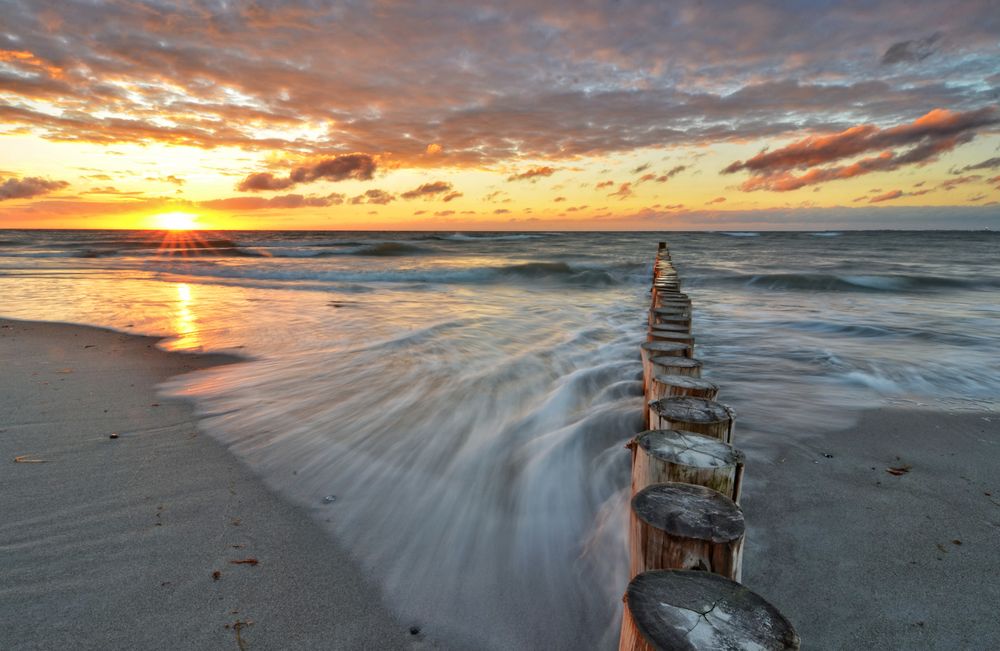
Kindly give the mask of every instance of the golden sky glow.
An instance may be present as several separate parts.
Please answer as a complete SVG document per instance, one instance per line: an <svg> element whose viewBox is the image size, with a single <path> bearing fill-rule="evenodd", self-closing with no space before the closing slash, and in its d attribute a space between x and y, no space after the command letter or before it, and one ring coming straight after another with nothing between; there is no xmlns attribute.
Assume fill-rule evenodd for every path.
<svg viewBox="0 0 1000 651"><path fill-rule="evenodd" d="M514 3L503 12L489 7L388 4L333 9L289 2L272 9L164 7L160 3L37 3L12 5L0 33L0 228L519 229L820 228L849 221L905 227L914 213L927 225L928 206L942 208L940 228L949 228L951 216L990 219L1000 198L1000 114L995 89L1000 82L1000 36L990 31L990 2L957 2L945 7L880 3L864 15L845 8L684 4L639 7Z"/></svg>

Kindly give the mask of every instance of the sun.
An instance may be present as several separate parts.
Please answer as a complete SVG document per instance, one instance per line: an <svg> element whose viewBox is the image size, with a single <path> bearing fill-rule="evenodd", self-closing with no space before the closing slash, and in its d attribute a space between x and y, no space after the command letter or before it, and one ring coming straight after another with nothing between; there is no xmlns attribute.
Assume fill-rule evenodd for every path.
<svg viewBox="0 0 1000 651"><path fill-rule="evenodd" d="M158 229L175 231L182 230L193 230L201 227L197 222L198 215L184 212L168 212L151 216L152 221Z"/></svg>

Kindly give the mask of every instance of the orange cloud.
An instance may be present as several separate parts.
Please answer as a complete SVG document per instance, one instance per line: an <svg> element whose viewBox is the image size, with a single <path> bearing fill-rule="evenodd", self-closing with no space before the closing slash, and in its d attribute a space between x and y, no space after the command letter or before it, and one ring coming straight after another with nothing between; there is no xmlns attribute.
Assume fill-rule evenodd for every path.
<svg viewBox="0 0 1000 651"><path fill-rule="evenodd" d="M896 199L905 195L901 190L897 189L897 190L890 191L872 198L867 202L871 203L878 203Z"/></svg>
<svg viewBox="0 0 1000 651"><path fill-rule="evenodd" d="M509 177L508 176L508 181L526 180L533 180L542 177L546 177L550 176L556 172L556 169L548 166L543 166L539 167L531 168L524 172L515 174Z"/></svg>
<svg viewBox="0 0 1000 651"><path fill-rule="evenodd" d="M872 125L857 126L829 136L811 136L776 150L763 152L746 161L736 161L722 170L723 175L747 170L753 175L739 187L742 191L767 190L784 192L827 181L850 178L877 171L892 171L906 165L927 163L943 153L972 140L979 129L1000 123L994 108L989 107L959 114L942 108L933 110L911 123L882 130ZM819 166L878 149L884 150L878 154L847 165L824 167ZM805 173L795 174L795 169L805 169ZM902 152L892 151L897 148L906 148Z"/></svg>

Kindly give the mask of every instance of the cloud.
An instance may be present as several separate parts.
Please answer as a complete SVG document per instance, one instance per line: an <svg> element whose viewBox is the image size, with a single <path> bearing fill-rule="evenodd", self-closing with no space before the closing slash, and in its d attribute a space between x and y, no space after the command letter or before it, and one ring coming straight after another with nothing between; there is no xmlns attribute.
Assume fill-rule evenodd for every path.
<svg viewBox="0 0 1000 651"><path fill-rule="evenodd" d="M66 187L70 184L65 181L44 179L39 177L25 177L20 179L10 178L0 184L0 200L26 199L43 195Z"/></svg>
<svg viewBox="0 0 1000 651"><path fill-rule="evenodd" d="M705 203L708 205L717 204L722 203L726 201L726 197L722 196L719 196Z"/></svg>
<svg viewBox="0 0 1000 651"><path fill-rule="evenodd" d="M376 163L373 157L366 154L353 153L324 159L312 164L293 168L288 177L280 178L268 172L250 174L238 184L237 191L264 191L285 189L301 183L308 183L320 180L339 181L350 179L359 180L370 180L376 168Z"/></svg>
<svg viewBox="0 0 1000 651"><path fill-rule="evenodd" d="M994 157L975 164L968 165L960 169L953 172L953 173L960 174L969 171L1000 168L1000 157Z"/></svg>
<svg viewBox="0 0 1000 651"><path fill-rule="evenodd" d="M996 69L995 2L953 0L943 12L940 4L884 0L860 8L839 3L743 3L735 9L725 0L679 0L667 3L512 2L501 10L479 3L412 3L403 11L373 11L369 3L255 2L158 3L65 1L5 3L0 47L5 59L0 79L5 99L0 121L48 139L98 143L167 143L323 156L332 151L362 151L391 157L401 165L508 165L517 160L549 162L657 147L764 138L842 128L848 114L873 123L912 118L924 106L973 108L996 101L989 79ZM938 31L961 36L961 48L940 51L924 65L872 66L874 43L889 61L923 58L928 38L889 42ZM447 142L447 158L434 150Z"/></svg>
<svg viewBox="0 0 1000 651"><path fill-rule="evenodd" d="M391 194L379 189L370 189L364 193L351 198L350 203L355 205L364 203L385 205L393 201L396 198Z"/></svg>
<svg viewBox="0 0 1000 651"><path fill-rule="evenodd" d="M623 200L633 195L632 185L629 181L625 183L622 183L616 191L609 194L608 196L617 196L619 200Z"/></svg>
<svg viewBox="0 0 1000 651"><path fill-rule="evenodd" d="M437 211L433 214L436 216L449 216L455 214L456 211L452 210L444 210L440 211Z"/></svg>
<svg viewBox="0 0 1000 651"><path fill-rule="evenodd" d="M610 180L607 180L599 182L595 185L595 189L599 190L606 187L611 187L614 185L614 181Z"/></svg>
<svg viewBox="0 0 1000 651"><path fill-rule="evenodd" d="M982 175L967 175L945 180L936 187L945 191L949 191L960 185L976 182L982 179Z"/></svg>
<svg viewBox="0 0 1000 651"><path fill-rule="evenodd" d="M568 199L564 196L558 196L553 199L553 202L556 203L563 202L567 200Z"/></svg>
<svg viewBox="0 0 1000 651"><path fill-rule="evenodd" d="M512 175L508 177L508 181L529 180L537 180L537 178L550 176L557 171L555 168L546 166L537 167L531 168L523 172Z"/></svg>
<svg viewBox="0 0 1000 651"><path fill-rule="evenodd" d="M867 203L879 203L883 202L897 199L905 195L902 190L897 189L885 193L871 198Z"/></svg>
<svg viewBox="0 0 1000 651"><path fill-rule="evenodd" d="M403 199L409 200L421 197L429 199L438 194L449 192L452 188L451 183L441 181L423 184L412 190L404 192L400 195Z"/></svg>
<svg viewBox="0 0 1000 651"><path fill-rule="evenodd" d="M722 170L723 175L748 170L752 176L739 187L742 191L767 190L783 192L793 190L809 185L883 171L892 171L907 165L921 164L934 160L941 154L972 140L978 130L1000 123L1000 118L993 106L961 113L941 109L932 110L911 123L884 129L871 125L856 126L828 136L810 136L773 151L765 151L745 161L736 161ZM880 149L879 154L844 165L822 166L862 154ZM805 169L800 175L793 172L797 169Z"/></svg>
<svg viewBox="0 0 1000 651"><path fill-rule="evenodd" d="M929 36L919 39L898 42L891 45L884 54L881 61L883 65L890 65L905 62L919 62L934 54L936 45L943 35L940 31Z"/></svg>
<svg viewBox="0 0 1000 651"><path fill-rule="evenodd" d="M183 186L187 181L174 175L169 175L165 177L158 177L148 176L144 179L148 181L159 182L165 182L174 184L178 186ZM95 176L90 178L97 178Z"/></svg>
<svg viewBox="0 0 1000 651"><path fill-rule="evenodd" d="M507 214L511 212L509 209L505 209L502 208L493 210L494 214Z"/></svg>
<svg viewBox="0 0 1000 651"><path fill-rule="evenodd" d="M270 198L256 197L235 197L203 201L198 204L204 208L218 210L253 210L276 209L292 209L308 207L324 207L343 204L346 197L342 194L334 193L324 196L304 196L300 194L291 194L275 196Z"/></svg>
<svg viewBox="0 0 1000 651"><path fill-rule="evenodd" d="M453 191L442 197L442 202L449 202L457 198L464 196L463 192Z"/></svg>

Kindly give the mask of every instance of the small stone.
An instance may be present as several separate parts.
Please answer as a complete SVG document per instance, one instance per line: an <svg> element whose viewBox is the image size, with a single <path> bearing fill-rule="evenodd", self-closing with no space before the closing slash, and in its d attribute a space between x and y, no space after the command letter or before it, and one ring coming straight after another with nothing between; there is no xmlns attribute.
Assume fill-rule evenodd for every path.
<svg viewBox="0 0 1000 651"><path fill-rule="evenodd" d="M328 495L323 498L323 503L329 504L335 502L337 498L336 497L335 495Z"/></svg>
<svg viewBox="0 0 1000 651"><path fill-rule="evenodd" d="M212 575L213 580L218 581L221 577L221 572L217 570L215 570L216 571L213 571L211 577Z"/></svg>
<svg viewBox="0 0 1000 651"><path fill-rule="evenodd" d="M111 433L109 436L110 439L117 439L119 438L119 434L117 433Z"/></svg>
<svg viewBox="0 0 1000 651"><path fill-rule="evenodd" d="M421 631L420 627L416 626L411 626L409 629L410 634L413 635L418 635Z"/></svg>
<svg viewBox="0 0 1000 651"><path fill-rule="evenodd" d="M833 455L828 453L824 453L823 456L826 458L832 458L835 456Z"/></svg>

